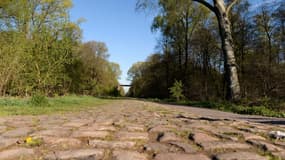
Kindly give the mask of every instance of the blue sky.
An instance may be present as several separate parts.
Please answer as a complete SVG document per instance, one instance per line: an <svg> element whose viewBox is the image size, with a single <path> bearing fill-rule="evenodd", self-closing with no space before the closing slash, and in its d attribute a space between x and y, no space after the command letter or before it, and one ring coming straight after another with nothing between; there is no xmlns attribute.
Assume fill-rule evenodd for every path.
<svg viewBox="0 0 285 160"><path fill-rule="evenodd" d="M93 40L105 42L109 50L110 57L109 60L120 64L122 74L120 82L126 84L130 84L126 79L128 70L135 62L144 60L153 52L156 45L156 36L150 32L150 26L152 22L153 17L151 15L147 15L143 13L138 13L135 9L136 0L73 0L74 7L71 10L71 17L73 21L83 17L87 21L81 24L81 28L83 31L83 41L88 41Z"/></svg>

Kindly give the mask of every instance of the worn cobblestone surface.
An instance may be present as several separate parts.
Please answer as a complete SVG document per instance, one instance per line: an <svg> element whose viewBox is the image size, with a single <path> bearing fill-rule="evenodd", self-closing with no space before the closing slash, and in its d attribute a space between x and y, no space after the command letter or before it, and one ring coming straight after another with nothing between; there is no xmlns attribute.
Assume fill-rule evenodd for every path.
<svg viewBox="0 0 285 160"><path fill-rule="evenodd" d="M26 116L17 116L0 118L0 159L41 160L62 160L76 159L85 160L272 160L285 158L285 140L281 139L276 140L269 137L268 132L276 130L285 131L284 125L276 123L272 124L268 123L258 123L249 119L257 117L245 116L240 118L236 115L208 110L190 109L183 107L166 105L134 100L118 100L111 104L98 107L93 110L58 115ZM24 139L29 136L40 141L37 145L30 146L26 144ZM270 118L260 117L269 122L271 122ZM282 118L277 120L281 122Z"/></svg>

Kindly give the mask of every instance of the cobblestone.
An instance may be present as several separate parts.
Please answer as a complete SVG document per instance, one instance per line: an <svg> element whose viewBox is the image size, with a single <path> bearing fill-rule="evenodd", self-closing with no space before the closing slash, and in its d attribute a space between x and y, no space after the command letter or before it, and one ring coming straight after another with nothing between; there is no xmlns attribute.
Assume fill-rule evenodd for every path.
<svg viewBox="0 0 285 160"><path fill-rule="evenodd" d="M245 117L238 119L238 115L234 115L227 113L216 112L212 110L158 104L149 102L145 102L134 100L116 100L115 103L109 104L85 111L55 115L5 117L0 119L0 159L7 160L19 159L24 160L36 160L40 159L53 160L95 160L202 160L266 160L269 158L274 158L285 159L285 147L284 140L272 140L265 135L273 130L285 130L284 126L274 126L266 124L257 123L253 123L252 119ZM43 141L34 146L30 146L24 143L27 137L34 139L41 138ZM263 151L268 156L262 155Z"/></svg>

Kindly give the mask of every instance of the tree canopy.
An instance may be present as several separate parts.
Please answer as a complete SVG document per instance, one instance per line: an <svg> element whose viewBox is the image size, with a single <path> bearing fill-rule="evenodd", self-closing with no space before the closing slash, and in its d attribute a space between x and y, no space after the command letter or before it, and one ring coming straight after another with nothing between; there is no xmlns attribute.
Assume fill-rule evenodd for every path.
<svg viewBox="0 0 285 160"><path fill-rule="evenodd" d="M196 3L192 1L161 0L156 4L158 12L153 21L152 30L157 31L161 33L161 37L158 42L159 52L152 55L144 62L138 64L134 64L130 71L132 80L132 85L129 94L140 97L167 98L172 97L168 89L175 86L175 81L181 81L183 85L183 94L187 98L193 100L222 100L226 97L228 84L227 74L233 74L226 71L228 66L236 66L240 88L240 95L243 100L247 100L258 101L264 99L270 99L274 101L278 101L285 98L284 78L285 76L284 35L284 2L265 4L255 9L254 12L250 10L251 7L249 2L245 0L241 1L225 1L224 4L229 8L224 11L228 13L226 20L220 20L216 16L217 13L209 12L215 9L217 1L210 2L201 0ZM231 38L229 38L235 58L236 63L228 64L227 62L231 56L225 54L225 41L221 38L221 34L229 35L231 32ZM220 21L224 21L231 26L221 30L222 25L217 25ZM144 8L149 1L139 1L141 6ZM150 1L154 3L157 1Z"/></svg>
<svg viewBox="0 0 285 160"><path fill-rule="evenodd" d="M91 42L81 43L81 31L79 24L70 20L69 10L72 6L72 0L1 0L0 6L0 95L8 95L27 96L39 92L46 95L50 95L72 93L76 93L96 95L106 95L111 93L118 89L118 78L120 74L120 70L119 65L108 61L108 50L106 45L102 42Z"/></svg>

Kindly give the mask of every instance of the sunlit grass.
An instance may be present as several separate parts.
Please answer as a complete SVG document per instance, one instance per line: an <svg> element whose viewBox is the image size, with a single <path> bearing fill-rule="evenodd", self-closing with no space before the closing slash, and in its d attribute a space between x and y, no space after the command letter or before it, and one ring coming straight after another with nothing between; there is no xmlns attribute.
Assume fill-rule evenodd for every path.
<svg viewBox="0 0 285 160"><path fill-rule="evenodd" d="M239 113L237 114L257 115L266 116L270 117L274 117L285 118L285 111L283 110L274 109L264 106L266 105L254 106L249 106L241 104L236 104L228 102L222 102L202 101L191 101L187 100L181 101L177 101L166 99L167 100L153 99L148 99L148 100L156 102L160 102L173 104L184 105L195 107L214 109L228 112Z"/></svg>
<svg viewBox="0 0 285 160"><path fill-rule="evenodd" d="M278 110L274 110L270 108L263 105L259 106L248 106L239 104L239 105L234 104L225 102L224 103L210 102L187 102L187 105L199 107L210 108L219 110L224 111L236 113L241 114L254 115L258 115L271 117L275 117L284 118L285 116L285 112L283 111Z"/></svg>
<svg viewBox="0 0 285 160"><path fill-rule="evenodd" d="M56 97L51 98L47 98L47 103L39 106L31 104L31 98L20 98L10 97L0 98L0 116L19 115L36 115L47 114L58 113L69 112L80 111L94 108L100 105L105 104L110 102L110 100L101 99L89 96L79 96L72 95L68 96Z"/></svg>

